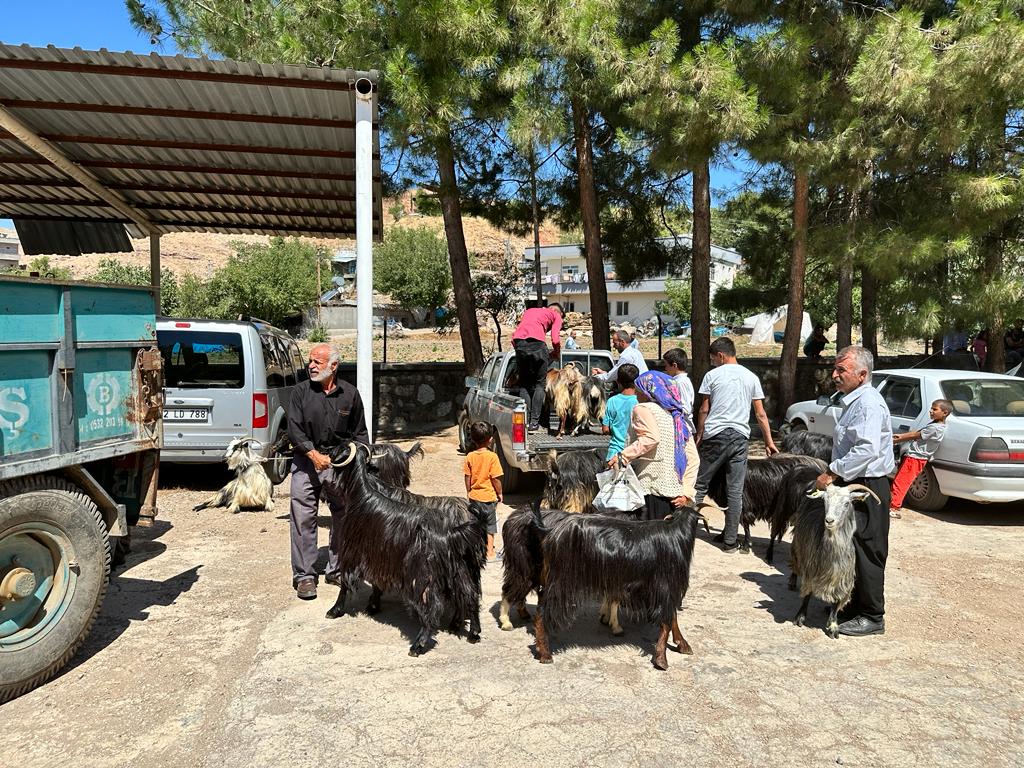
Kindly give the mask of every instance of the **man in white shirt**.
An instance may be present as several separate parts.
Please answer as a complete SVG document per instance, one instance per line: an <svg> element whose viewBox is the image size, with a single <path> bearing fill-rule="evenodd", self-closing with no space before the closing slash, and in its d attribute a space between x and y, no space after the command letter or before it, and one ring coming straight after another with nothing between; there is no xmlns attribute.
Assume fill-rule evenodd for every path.
<svg viewBox="0 0 1024 768"><path fill-rule="evenodd" d="M749 419L752 405L763 436L768 457L779 452L773 441L770 426L763 405L764 394L758 377L737 362L735 345L729 337L720 337L712 342L710 350L713 369L706 374L698 392L705 396L697 416L696 427L696 440L700 456L700 469L696 485L696 503L700 504L717 472L725 468L727 492L725 525L716 540L722 542L724 552L736 552L739 548L737 534L741 514L750 432Z"/></svg>
<svg viewBox="0 0 1024 768"><path fill-rule="evenodd" d="M592 376L603 382L616 381L619 367L624 364L628 363L636 366L641 374L649 370L641 352L637 349L630 346L630 334L622 330L613 331L612 345L619 353L619 358L611 369L605 373L599 368L592 368Z"/></svg>
<svg viewBox="0 0 1024 768"><path fill-rule="evenodd" d="M884 633L884 574L888 547L890 492L888 477L895 469L890 413L884 399L872 385L873 355L861 346L850 346L838 351L832 378L838 390L844 393L842 413L834 429L832 459L827 470L817 478L816 487L823 489L834 482L844 485L861 484L871 489L880 501L867 497L863 503L867 516L857 515L857 526L853 540L855 550L856 572L853 593L849 604L840 615L839 633L850 637Z"/></svg>

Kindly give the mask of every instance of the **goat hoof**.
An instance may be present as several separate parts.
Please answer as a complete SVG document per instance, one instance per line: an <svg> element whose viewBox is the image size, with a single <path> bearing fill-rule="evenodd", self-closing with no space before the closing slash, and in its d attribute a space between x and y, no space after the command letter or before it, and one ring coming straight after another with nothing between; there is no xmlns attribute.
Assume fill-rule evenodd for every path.
<svg viewBox="0 0 1024 768"><path fill-rule="evenodd" d="M653 662L653 666L657 669L663 671L667 671L668 665L666 657L662 654L654 657Z"/></svg>
<svg viewBox="0 0 1024 768"><path fill-rule="evenodd" d="M379 613L381 609L378 604L371 604L366 607L365 612L366 614L371 616L375 615Z"/></svg>
<svg viewBox="0 0 1024 768"><path fill-rule="evenodd" d="M600 624L604 625L608 625L609 623L609 619L607 615L605 614L600 614L599 616L599 620Z"/></svg>
<svg viewBox="0 0 1024 768"><path fill-rule="evenodd" d="M542 664L552 664L554 659L550 656L540 656L538 661Z"/></svg>
<svg viewBox="0 0 1024 768"><path fill-rule="evenodd" d="M408 654L411 657L419 657L423 651L414 645L413 647L410 647Z"/></svg>
<svg viewBox="0 0 1024 768"><path fill-rule="evenodd" d="M794 625L799 627L803 627L805 622L805 616L801 614L795 617L793 621Z"/></svg>
<svg viewBox="0 0 1024 768"><path fill-rule="evenodd" d="M336 606L329 609L325 614L325 618L332 619L341 618L344 614L344 609Z"/></svg>
<svg viewBox="0 0 1024 768"><path fill-rule="evenodd" d="M467 641L472 644L479 643L481 639L481 635L476 633L470 633L467 637Z"/></svg>
<svg viewBox="0 0 1024 768"><path fill-rule="evenodd" d="M680 643L675 646L675 651L680 654L687 655L693 655L693 651L690 645L683 639Z"/></svg>
<svg viewBox="0 0 1024 768"><path fill-rule="evenodd" d="M503 631L511 631L515 628L511 622L505 622L500 625L500 629Z"/></svg>
<svg viewBox="0 0 1024 768"><path fill-rule="evenodd" d="M616 637L620 637L625 635L624 629L620 628L612 630L611 634Z"/></svg>

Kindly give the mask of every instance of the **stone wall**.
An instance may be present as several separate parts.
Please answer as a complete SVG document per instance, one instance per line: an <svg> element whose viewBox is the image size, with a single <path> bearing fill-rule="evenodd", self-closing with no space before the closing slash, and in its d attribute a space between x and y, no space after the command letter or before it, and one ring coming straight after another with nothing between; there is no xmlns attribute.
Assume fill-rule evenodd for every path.
<svg viewBox="0 0 1024 768"><path fill-rule="evenodd" d="M375 435L392 436L417 435L449 427L457 423L458 414L464 402L466 391L464 380L467 374L464 363L411 363L405 364L374 365L374 403ZM354 385L356 373L354 364L341 364L339 368L340 377Z"/></svg>
<svg viewBox="0 0 1024 768"><path fill-rule="evenodd" d="M374 399L375 433L385 436L406 436L426 433L449 427L457 423L458 414L464 402L466 391L464 380L467 374L464 363L440 363L374 364ZM835 361L816 363L801 358L797 365L796 401L809 400L834 391L830 376ZM773 424L777 425L779 358L746 358L739 361L760 377L766 398L765 408ZM922 361L920 356L881 357L876 364L879 369L909 367ZM342 364L339 368L341 378L355 385L355 364Z"/></svg>

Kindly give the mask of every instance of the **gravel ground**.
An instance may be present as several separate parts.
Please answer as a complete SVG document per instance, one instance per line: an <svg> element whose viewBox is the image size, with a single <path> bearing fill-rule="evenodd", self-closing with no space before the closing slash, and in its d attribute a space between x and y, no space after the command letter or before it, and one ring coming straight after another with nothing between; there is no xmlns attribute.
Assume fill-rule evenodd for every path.
<svg viewBox="0 0 1024 768"><path fill-rule="evenodd" d="M892 525L885 636L831 641L823 632L824 608L813 602L808 628L789 624L799 601L786 588L788 545L781 546L775 568L760 560L768 534L764 525L755 529L755 555L724 555L700 532L690 590L679 622L696 655L669 655L670 670L658 673L650 664L655 629L626 623L626 638L612 638L588 611L573 630L555 637L555 665L543 667L534 660L528 628L502 633L496 624L501 568L490 565L484 576L483 640L478 646L442 632L434 649L418 659L405 655L414 625L395 597L385 598L382 615L324 619L336 591L323 585L318 601L299 602L290 588L286 486L281 486L274 513L192 512L190 508L225 479L218 471L165 471L157 525L137 531L129 561L112 579L104 609L89 639L62 676L0 709L0 765L30 766L372 766L381 764L555 766L685 765L1014 766L1024 765L1024 648L1021 644L1024 504L991 508L961 502L930 516L910 512ZM453 429L424 439L427 457L415 465L413 491L458 494L463 482Z"/></svg>

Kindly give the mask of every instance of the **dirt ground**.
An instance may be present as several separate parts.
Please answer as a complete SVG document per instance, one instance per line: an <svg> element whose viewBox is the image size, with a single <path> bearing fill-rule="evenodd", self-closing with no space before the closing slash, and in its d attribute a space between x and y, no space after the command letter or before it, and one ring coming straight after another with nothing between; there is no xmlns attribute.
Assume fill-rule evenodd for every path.
<svg viewBox="0 0 1024 768"><path fill-rule="evenodd" d="M58 679L0 708L0 765L33 766L374 766L386 763L428 766L620 766L624 765L789 766L1019 766L1024 764L1024 664L1022 586L1024 582L1024 504L996 507L954 502L940 515L907 514L892 525L887 589L887 633L881 637L831 640L823 633L824 608L815 601L805 629L789 624L798 600L786 587L788 545L782 545L775 568L762 561L768 530L755 528L755 555L724 554L701 532L680 625L696 653L691 658L670 653L667 673L651 667L654 628L627 623L625 639L611 638L592 610L584 612L574 629L555 636L555 665L542 667L531 654L531 630L499 631L496 620L501 566L489 566L484 576L483 641L471 646L464 637L441 633L435 648L418 659L406 655L414 624L394 597L385 597L383 614L324 619L336 589L322 585L318 601L300 602L290 588L286 486L280 486L274 513L192 512L190 508L225 479L217 471L165 471L156 526L137 530L129 562L114 575L101 616L84 647ZM453 430L424 438L426 458L414 466L413 490L429 493L460 493L461 463ZM540 490L507 499L517 504ZM321 542L326 542L326 515L321 518Z"/></svg>

